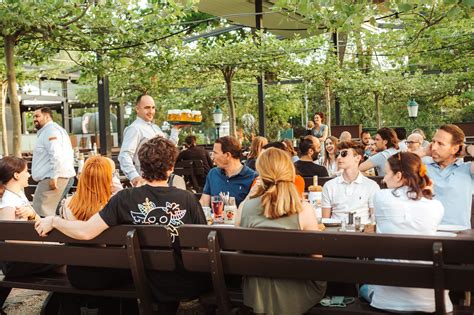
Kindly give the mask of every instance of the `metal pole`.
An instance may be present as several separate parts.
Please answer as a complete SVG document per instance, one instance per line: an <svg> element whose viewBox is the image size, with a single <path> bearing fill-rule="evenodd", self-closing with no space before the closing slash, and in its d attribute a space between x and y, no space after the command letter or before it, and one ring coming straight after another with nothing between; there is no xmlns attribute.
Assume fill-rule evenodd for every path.
<svg viewBox="0 0 474 315"><path fill-rule="evenodd" d="M110 129L110 111L109 88L109 82L107 76L102 77L98 76L97 78L98 94L98 106L99 116L100 150L100 154L104 156L111 156L111 145L110 138L111 134Z"/></svg>
<svg viewBox="0 0 474 315"><path fill-rule="evenodd" d="M63 108L62 113L63 126L66 131L66 132L71 133L71 129L70 112L68 99L67 82L68 81L61 81L63 92L64 101L62 103Z"/></svg>
<svg viewBox="0 0 474 315"><path fill-rule="evenodd" d="M338 97L335 95L334 94L335 100L335 123L336 125L340 125L340 103ZM334 47L334 52L337 60L339 63L338 56L338 37L337 32L333 32L332 34L332 38Z"/></svg>
<svg viewBox="0 0 474 315"><path fill-rule="evenodd" d="M257 77L258 85L258 102L259 124L259 136L266 136L265 125L265 103L264 84L265 80L264 79L264 72L260 72L258 79ZM258 33L259 41L262 38L261 29L263 25L263 14L262 16L263 9L262 0L255 0L256 26L256 32Z"/></svg>

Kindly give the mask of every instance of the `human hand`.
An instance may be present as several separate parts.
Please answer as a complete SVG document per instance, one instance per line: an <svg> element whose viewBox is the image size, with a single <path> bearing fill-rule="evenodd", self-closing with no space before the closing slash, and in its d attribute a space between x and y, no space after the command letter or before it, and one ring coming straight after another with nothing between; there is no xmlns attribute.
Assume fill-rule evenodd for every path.
<svg viewBox="0 0 474 315"><path fill-rule="evenodd" d="M35 226L35 228L40 237L46 237L48 234L53 228L53 222L54 216L49 216L36 221Z"/></svg>
<svg viewBox="0 0 474 315"><path fill-rule="evenodd" d="M142 177L140 176L138 176L134 178L130 181L133 187L138 187L142 185L143 185L144 181Z"/></svg>
<svg viewBox="0 0 474 315"><path fill-rule="evenodd" d="M50 189L52 190L56 190L58 188L57 183L57 178L51 178L49 182Z"/></svg>
<svg viewBox="0 0 474 315"><path fill-rule="evenodd" d="M27 220L31 218L35 218L36 217L36 213L33 208L29 205L24 205L22 206L17 206L15 210L15 215L21 219L25 219Z"/></svg>

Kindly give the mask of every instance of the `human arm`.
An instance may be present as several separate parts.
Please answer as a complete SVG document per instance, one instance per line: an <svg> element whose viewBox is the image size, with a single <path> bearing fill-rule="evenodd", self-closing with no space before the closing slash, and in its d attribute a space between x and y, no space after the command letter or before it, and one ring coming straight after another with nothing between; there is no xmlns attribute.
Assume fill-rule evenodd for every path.
<svg viewBox="0 0 474 315"><path fill-rule="evenodd" d="M329 191L329 187L328 185L324 185L323 189L321 202L322 210L322 217L325 218L330 218L331 216L332 209L331 204L331 199Z"/></svg>
<svg viewBox="0 0 474 315"><path fill-rule="evenodd" d="M25 205L21 206L17 206L15 209L15 214L17 218L28 220L33 220L37 221L37 220L41 219L41 218L30 205Z"/></svg>
<svg viewBox="0 0 474 315"><path fill-rule="evenodd" d="M237 209L235 217L235 221L234 225L237 227L239 227L241 222L242 212L243 207L247 199L243 200L245 201L242 201Z"/></svg>
<svg viewBox="0 0 474 315"><path fill-rule="evenodd" d="M370 169L375 167L375 166L370 159L369 157L369 159L359 165L359 170L362 172L364 172Z"/></svg>
<svg viewBox="0 0 474 315"><path fill-rule="evenodd" d="M468 144L463 147L461 154L464 156L474 156L474 145L472 144ZM470 170L471 174L474 174L474 163L471 163Z"/></svg>
<svg viewBox="0 0 474 315"><path fill-rule="evenodd" d="M206 177L206 181L204 186L202 196L201 194L200 202L202 206L210 206L211 200L211 194L210 179L211 173L210 171Z"/></svg>
<svg viewBox="0 0 474 315"><path fill-rule="evenodd" d="M51 230L55 229L72 238L80 240L88 240L93 239L109 227L104 221L98 213L97 213L87 221L76 220L74 221L65 220L57 216L49 216L41 219L35 223L35 228L38 234L43 237L46 237Z"/></svg>
<svg viewBox="0 0 474 315"><path fill-rule="evenodd" d="M208 207L210 206L210 202L211 200L210 195L203 193L201 196L200 201L199 201L202 206L206 206Z"/></svg>
<svg viewBox="0 0 474 315"><path fill-rule="evenodd" d="M54 190L58 188L57 183L59 168L64 157L64 149L62 148L60 139L64 136L59 130L57 130L55 125L50 125L45 132L43 140L42 139L49 162L49 172L47 177L51 178L50 179L49 184L50 189Z"/></svg>
<svg viewBox="0 0 474 315"><path fill-rule="evenodd" d="M331 208L322 208L322 218L330 218L331 216Z"/></svg>
<svg viewBox="0 0 474 315"><path fill-rule="evenodd" d="M321 143L325 143L324 142L328 136L328 128L330 128L326 125L321 125L321 128L323 128L323 132L322 136L317 139L319 139Z"/></svg>
<svg viewBox="0 0 474 315"><path fill-rule="evenodd" d="M16 219L15 214L15 207L8 206L6 207L0 208L0 220L10 220L12 221Z"/></svg>
<svg viewBox="0 0 474 315"><path fill-rule="evenodd" d="M300 229L306 231L320 231L315 212L313 208L308 202L304 201L302 204L303 208L302 212L299 213Z"/></svg>
<svg viewBox="0 0 474 315"><path fill-rule="evenodd" d="M176 144L178 144L179 139L180 127L181 126L173 126L170 133L169 139L175 143Z"/></svg>
<svg viewBox="0 0 474 315"><path fill-rule="evenodd" d="M122 171L127 177L131 182L134 187L142 179L138 172L133 162L133 158L139 145L140 141L140 133L138 129L134 126L130 126L125 129L124 133L123 140L118 158L119 163Z"/></svg>

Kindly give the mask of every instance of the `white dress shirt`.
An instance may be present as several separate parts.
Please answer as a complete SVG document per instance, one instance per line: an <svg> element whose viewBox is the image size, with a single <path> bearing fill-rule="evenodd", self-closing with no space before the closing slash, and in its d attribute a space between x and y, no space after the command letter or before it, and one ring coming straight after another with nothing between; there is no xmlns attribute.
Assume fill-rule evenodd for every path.
<svg viewBox="0 0 474 315"><path fill-rule="evenodd" d="M140 165L138 159L138 150L143 143L156 136L168 137L157 125L151 122L147 122L139 117L129 126L125 128L120 152L118 158L122 172L126 175L129 180L131 180L140 175ZM172 128L169 139L177 144L178 140L179 130Z"/></svg>
<svg viewBox="0 0 474 315"><path fill-rule="evenodd" d="M49 178L56 178L61 177L66 178L70 178L76 175L74 167L74 154L69 136L66 130L53 121L50 121L43 126L37 133L37 140L36 145L33 151L32 166L32 176L35 181L40 181Z"/></svg>
<svg viewBox="0 0 474 315"><path fill-rule="evenodd" d="M378 184L374 181L366 177L359 172L358 176L352 183L348 183L344 178L342 174L326 182L323 188L322 199L321 204L322 208L331 208L331 218L346 220L349 212L355 212L355 216L360 216L362 225L370 222L369 217L369 208L374 208L373 199L374 193L380 189Z"/></svg>
<svg viewBox="0 0 474 315"><path fill-rule="evenodd" d="M409 189L405 186L397 190L389 189L383 189L376 193L374 197L374 203L377 228L377 233L420 235L434 235L440 222L441 222L444 212L443 205L437 200L431 200L424 198L417 200L409 199L407 193ZM435 312L434 289L428 289L399 287L375 285L369 285L369 294L373 292L371 306L381 309L399 311L410 311ZM453 307L448 295L448 291L445 291L446 311L451 312ZM389 261L419 263L429 264L431 262L421 261L397 260L387 260Z"/></svg>

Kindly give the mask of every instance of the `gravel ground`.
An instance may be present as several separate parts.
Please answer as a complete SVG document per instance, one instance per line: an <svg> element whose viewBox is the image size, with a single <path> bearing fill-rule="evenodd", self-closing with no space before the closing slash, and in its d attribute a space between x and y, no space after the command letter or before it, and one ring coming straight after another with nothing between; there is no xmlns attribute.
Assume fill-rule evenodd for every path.
<svg viewBox="0 0 474 315"><path fill-rule="evenodd" d="M25 314L32 315L40 314L41 308L43 303L46 298L48 293L44 291L29 290L23 289L12 289L12 290L5 303L4 304L4 311L9 315L21 315Z"/></svg>

